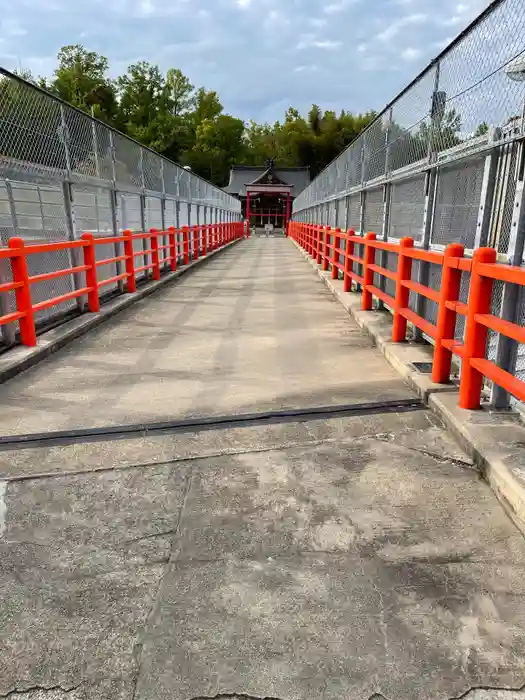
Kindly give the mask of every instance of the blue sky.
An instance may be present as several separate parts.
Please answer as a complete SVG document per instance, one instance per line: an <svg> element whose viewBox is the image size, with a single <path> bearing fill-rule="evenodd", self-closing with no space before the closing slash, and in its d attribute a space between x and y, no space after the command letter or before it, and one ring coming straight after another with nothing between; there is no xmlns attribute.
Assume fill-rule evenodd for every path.
<svg viewBox="0 0 525 700"><path fill-rule="evenodd" d="M0 25L0 64L12 70L20 64L38 75L50 75L54 69L56 53L63 44L78 43L109 57L113 74L123 72L128 64L142 59L159 64L161 68L180 67L195 85L217 90L227 111L246 120L271 121L282 116L286 108L292 105L305 112L314 101L325 109L361 111L381 108L488 4L487 0L383 0L17 0L3 3Z"/></svg>

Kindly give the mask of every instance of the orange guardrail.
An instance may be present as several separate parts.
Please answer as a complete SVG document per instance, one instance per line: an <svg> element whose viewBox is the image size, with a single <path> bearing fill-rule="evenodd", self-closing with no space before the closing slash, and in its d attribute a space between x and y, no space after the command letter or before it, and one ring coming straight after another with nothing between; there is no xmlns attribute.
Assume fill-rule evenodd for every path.
<svg viewBox="0 0 525 700"><path fill-rule="evenodd" d="M332 269L332 278L337 279L342 272L345 292L350 292L353 281L361 287L362 310L372 310L373 296L391 308L393 315L392 341L405 342L409 322L434 340L434 351L432 380L437 383L448 383L450 379L453 354L461 358L460 407L473 410L480 408L484 379L488 379L521 401L525 401L525 383L487 358L487 341L489 329L521 343L525 343L525 329L519 325L491 314L493 281L525 286L525 268L498 264L496 250L489 248L476 249L472 258L464 258L464 247L458 243L450 244L442 253L415 248L413 238L406 237L395 243L377 240L375 232L362 236L329 227L290 221L287 234L309 253L325 271ZM436 290L412 279L412 260L418 260L442 267L441 289ZM408 307L410 291L438 304L437 322L433 324ZM376 264L377 250L397 254L397 269L389 269ZM373 284L375 274L395 282L395 296L390 295ZM468 304L459 300L463 272L470 273ZM463 343L455 338L457 315L465 316L466 323ZM362 246L364 253L360 256L355 254L356 245ZM360 274L353 269L354 262L361 267ZM345 248L341 248L341 240L345 240Z"/></svg>
<svg viewBox="0 0 525 700"><path fill-rule="evenodd" d="M151 229L148 233L125 230L121 236L98 238L89 233L84 233L80 240L26 245L22 238L14 237L9 240L6 248L0 248L0 260L10 260L13 280L0 284L0 293L14 292L16 310L0 317L0 326L19 321L20 341L23 345L35 346L37 342L35 319L36 312L79 297L86 297L89 311L95 313L100 310L100 288L120 281L125 282L125 292L131 293L136 291L138 273L151 270L152 279L157 280L161 279L161 266L169 266L170 271L176 271L180 258L185 266L190 263L190 253L194 260L235 240L245 236L244 222L234 222L211 225L177 228L171 227L165 231ZM83 253L83 264L59 269L36 275L29 275L27 261L29 256L43 255L56 251L81 249ZM84 284L70 292L34 303L31 297L31 286L40 282L79 274L83 276ZM96 246L123 243L124 254L101 260L96 259ZM97 270L101 267L123 261L126 272L98 281ZM133 245L135 240L146 241L145 248L135 252ZM190 232L192 232L193 248L190 252ZM135 265L136 258L142 258L141 264ZM160 244L159 237L169 242Z"/></svg>

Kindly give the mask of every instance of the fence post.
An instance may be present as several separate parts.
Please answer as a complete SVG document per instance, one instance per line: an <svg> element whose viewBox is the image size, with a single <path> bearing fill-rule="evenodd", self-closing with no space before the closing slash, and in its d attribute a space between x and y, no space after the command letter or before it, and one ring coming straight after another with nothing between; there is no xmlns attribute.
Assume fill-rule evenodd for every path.
<svg viewBox="0 0 525 700"><path fill-rule="evenodd" d="M154 280L159 280L160 278L159 252L158 233L156 229L152 228L150 231L150 239L152 252L152 256L153 272L152 276Z"/></svg>
<svg viewBox="0 0 525 700"><path fill-rule="evenodd" d="M132 231L128 229L123 232L123 236L125 237L124 246L124 251L126 258L125 264L127 277L126 284L127 292L131 293L136 291L136 283L134 259L133 238Z"/></svg>
<svg viewBox="0 0 525 700"><path fill-rule="evenodd" d="M373 285L373 270L369 269L369 266L375 264L375 248L368 243L376 240L376 233L368 232L364 238L364 254L362 300L362 310L368 311L372 310L373 294L368 290L369 286Z"/></svg>
<svg viewBox="0 0 525 700"><path fill-rule="evenodd" d="M491 248L480 248L474 252L472 265L464 343L460 384L459 407L474 410L480 408L481 395L483 384L483 374L471 366L471 359L485 358L488 328L476 321L476 315L481 314L490 314L493 283L492 279L481 276L478 271L479 265L495 263L497 259L496 250Z"/></svg>
<svg viewBox="0 0 525 700"><path fill-rule="evenodd" d="M332 259L332 279L338 279L338 269L337 265L339 256L338 250L340 246L340 240L341 228L336 228L334 236L334 243ZM313 245L312 248L313 251Z"/></svg>
<svg viewBox="0 0 525 700"><path fill-rule="evenodd" d="M208 231L208 226L204 225L202 229L202 252L203 256L206 256L208 251L208 245L207 241Z"/></svg>
<svg viewBox="0 0 525 700"><path fill-rule="evenodd" d="M86 243L83 247L83 253L84 265L88 268L85 272L86 285L89 289L87 296L88 302L88 307L90 312L98 312L100 308L98 289L95 248L93 235L89 233L82 233L81 239Z"/></svg>
<svg viewBox="0 0 525 700"><path fill-rule="evenodd" d="M32 305L30 285L25 252L25 244L23 239L18 237L9 238L8 247L18 254L11 257L12 277L14 283L22 283L22 286L15 290L15 299L17 312L23 313L25 315L19 319L20 333L21 343L28 346L36 346L37 343L33 309Z"/></svg>
<svg viewBox="0 0 525 700"><path fill-rule="evenodd" d="M450 380L451 367L453 352L443 346L443 340L454 339L457 314L455 310L446 307L446 301L458 302L459 298L462 272L451 261L455 258L462 258L464 254L464 247L459 244L451 244L445 249L443 260L442 274L436 331L435 346L433 360L432 381L436 383L446 383Z"/></svg>
<svg viewBox="0 0 525 700"><path fill-rule="evenodd" d="M396 290L394 314L392 333L392 342L402 342L406 339L407 321L401 314L400 311L408 306L409 298L409 290L403 285L403 281L411 279L412 262L412 258L405 255L405 249L413 247L414 242L412 238L407 237L400 240L399 247L396 286Z"/></svg>
<svg viewBox="0 0 525 700"><path fill-rule="evenodd" d="M329 226L324 227L324 245L322 267L323 271L327 271L329 266L329 239L331 234L331 230Z"/></svg>
<svg viewBox="0 0 525 700"><path fill-rule="evenodd" d="M183 226L183 255L184 265L189 265L189 231L187 226Z"/></svg>

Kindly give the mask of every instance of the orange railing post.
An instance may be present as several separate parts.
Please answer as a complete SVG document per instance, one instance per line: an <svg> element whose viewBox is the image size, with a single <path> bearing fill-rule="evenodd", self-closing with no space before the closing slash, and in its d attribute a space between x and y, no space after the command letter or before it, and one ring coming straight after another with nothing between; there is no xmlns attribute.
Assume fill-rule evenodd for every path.
<svg viewBox="0 0 525 700"><path fill-rule="evenodd" d="M194 239L193 244L194 242L194 247L193 256L195 260L198 260L199 256L200 246L200 228L201 227L197 226L194 229Z"/></svg>
<svg viewBox="0 0 525 700"><path fill-rule="evenodd" d="M479 265L495 263L497 259L497 254L494 248L479 248L473 255L465 333L460 384L459 407L474 410L480 407L483 384L483 374L471 365L471 359L485 358L488 329L485 325L478 323L476 317L481 314L490 314L493 283L493 279L481 276L478 271Z"/></svg>
<svg viewBox="0 0 525 700"><path fill-rule="evenodd" d="M344 286L343 288L344 292L350 292L352 288L352 279L350 273L353 269L353 262L350 256L354 255L354 242L350 240L350 236L355 236L355 231L350 229L347 233L347 237L345 243L345 256L344 279Z"/></svg>
<svg viewBox="0 0 525 700"><path fill-rule="evenodd" d="M336 228L334 235L334 244L332 253L332 279L338 279L338 269L337 265L339 256L338 250L340 246L340 240L341 228ZM313 245L312 248L313 251Z"/></svg>
<svg viewBox="0 0 525 700"><path fill-rule="evenodd" d="M169 243L169 249L170 267L172 271L176 271L177 267L177 250L176 231L175 227L171 227L168 229Z"/></svg>
<svg viewBox="0 0 525 700"><path fill-rule="evenodd" d="M369 287L373 285L373 270L371 270L369 266L375 264L375 248L367 243L376 240L376 233L368 232L365 236L363 241L364 245L363 283L362 294L362 310L372 310L373 302L373 296L369 289Z"/></svg>
<svg viewBox="0 0 525 700"><path fill-rule="evenodd" d="M208 252L208 243L207 239L208 235L208 226L204 225L202 230L203 240L203 245L202 252L203 256L206 256Z"/></svg>
<svg viewBox="0 0 525 700"><path fill-rule="evenodd" d="M331 233L331 228L326 226L323 231L324 239L322 267L323 271L327 271L329 267L329 241Z"/></svg>
<svg viewBox="0 0 525 700"><path fill-rule="evenodd" d="M453 354L451 350L443 346L443 341L454 338L457 314L455 310L447 307L446 302L458 302L460 290L462 271L453 265L453 260L464 256L464 247L459 244L451 244L445 250L443 259L442 274L439 300L432 374L432 381L436 383L447 383L450 378Z"/></svg>
<svg viewBox="0 0 525 700"><path fill-rule="evenodd" d="M189 231L186 225L183 229L183 256L184 264L187 265L189 264Z"/></svg>
<svg viewBox="0 0 525 700"><path fill-rule="evenodd" d="M125 264L127 277L126 282L126 288L128 293L136 292L136 281L134 260L133 237L132 231L128 229L123 234L125 238L124 243L124 252L126 257Z"/></svg>
<svg viewBox="0 0 525 700"><path fill-rule="evenodd" d="M392 336L392 342L402 342L406 339L407 321L405 317L400 313L402 309L408 307L409 297L409 289L403 285L403 281L411 279L412 262L412 258L404 254L405 249L412 248L414 243L412 238L407 237L400 240L400 248L398 254L398 258L396 282L396 290Z"/></svg>
<svg viewBox="0 0 525 700"><path fill-rule="evenodd" d="M87 295L89 312L100 312L100 303L98 289L95 247L93 234L89 233L85 233L81 237L85 244L83 248L83 254L84 264L87 268L85 274L86 285L89 290Z"/></svg>
<svg viewBox="0 0 525 700"><path fill-rule="evenodd" d="M35 324L31 296L30 284L26 257L24 249L25 247L24 239L17 237L8 240L8 246L15 254L11 257L12 277L14 283L20 283L22 286L15 288L15 300L17 312L24 314L19 320L21 343L28 346L36 346L37 342Z"/></svg>
<svg viewBox="0 0 525 700"><path fill-rule="evenodd" d="M317 256L316 261L318 265L322 265L323 250L323 246L322 227L317 225Z"/></svg>
<svg viewBox="0 0 525 700"><path fill-rule="evenodd" d="M159 280L160 278L159 249L158 232L156 229L152 228L149 232L150 234L150 238L152 254L152 276L154 280Z"/></svg>

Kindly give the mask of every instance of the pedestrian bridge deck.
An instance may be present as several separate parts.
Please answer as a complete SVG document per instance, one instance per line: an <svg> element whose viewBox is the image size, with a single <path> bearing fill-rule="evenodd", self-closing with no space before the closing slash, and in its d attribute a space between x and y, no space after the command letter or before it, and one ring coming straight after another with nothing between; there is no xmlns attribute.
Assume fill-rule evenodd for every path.
<svg viewBox="0 0 525 700"><path fill-rule="evenodd" d="M348 317L306 265L292 243L284 238L255 238L233 246L177 283L142 301L65 348L40 365L5 384L0 390L2 435L129 424L196 417L396 399L411 396L406 386Z"/></svg>
<svg viewBox="0 0 525 700"><path fill-rule="evenodd" d="M107 437L0 450L0 696L16 700L183 700L211 698L322 700L519 700L524 693L497 689L523 687L525 647L525 547L523 539L469 461L433 416L423 408L411 412L307 417L289 423L229 425L113 440ZM257 238L235 244L213 259L3 386L0 394L2 435L8 435L167 420L414 398L409 389L335 301L290 240Z"/></svg>

